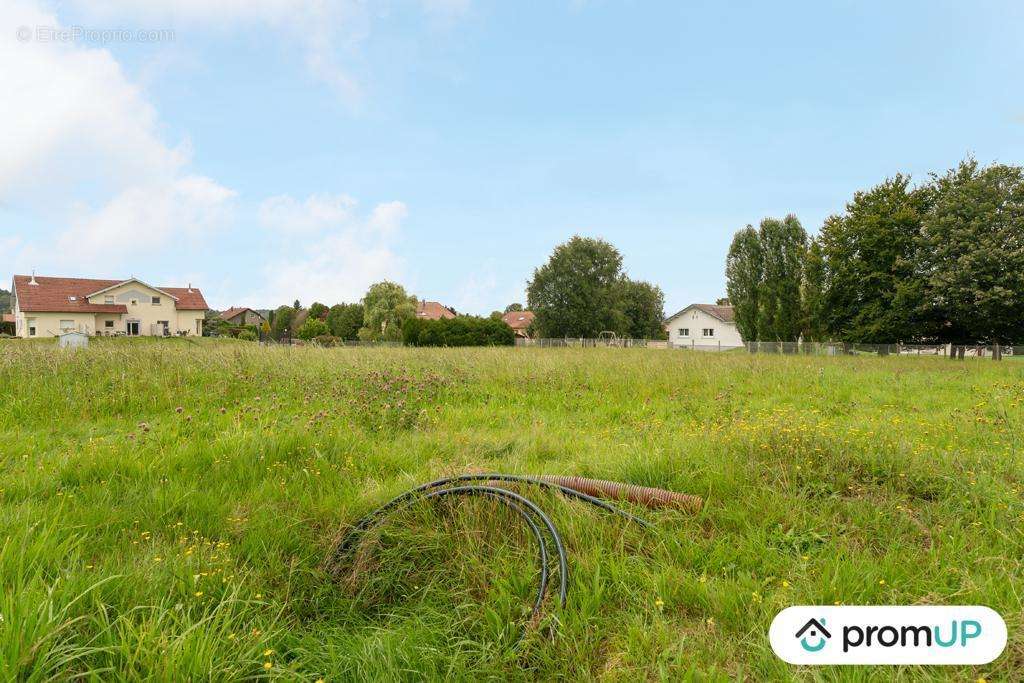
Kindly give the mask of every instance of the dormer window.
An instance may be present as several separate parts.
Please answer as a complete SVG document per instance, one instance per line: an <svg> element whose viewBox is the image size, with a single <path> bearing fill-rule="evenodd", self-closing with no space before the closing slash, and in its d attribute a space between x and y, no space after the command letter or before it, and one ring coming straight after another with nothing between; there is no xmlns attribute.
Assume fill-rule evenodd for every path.
<svg viewBox="0 0 1024 683"><path fill-rule="evenodd" d="M77 297L75 296L69 296L68 298L69 302L73 302L77 301Z"/></svg>

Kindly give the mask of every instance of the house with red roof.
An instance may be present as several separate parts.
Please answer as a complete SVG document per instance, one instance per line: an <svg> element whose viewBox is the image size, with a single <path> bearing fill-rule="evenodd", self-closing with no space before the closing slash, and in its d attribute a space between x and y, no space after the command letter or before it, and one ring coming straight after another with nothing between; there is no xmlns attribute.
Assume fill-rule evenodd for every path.
<svg viewBox="0 0 1024 683"><path fill-rule="evenodd" d="M457 314L454 309L435 301L419 300L417 304L416 313L416 317L424 319L434 320L455 318Z"/></svg>
<svg viewBox="0 0 1024 683"><path fill-rule="evenodd" d="M201 336L203 323L208 306L200 290L189 285L185 287L155 287L133 277L126 280L115 280L33 276L14 275L12 290L12 306L16 336L25 338L54 336L73 331L93 335L126 336L161 336L180 335Z"/></svg>
<svg viewBox="0 0 1024 683"><path fill-rule="evenodd" d="M516 337L521 338L527 338L530 336L529 331L529 326L533 323L535 315L532 311L510 311L502 314L502 320L513 329Z"/></svg>

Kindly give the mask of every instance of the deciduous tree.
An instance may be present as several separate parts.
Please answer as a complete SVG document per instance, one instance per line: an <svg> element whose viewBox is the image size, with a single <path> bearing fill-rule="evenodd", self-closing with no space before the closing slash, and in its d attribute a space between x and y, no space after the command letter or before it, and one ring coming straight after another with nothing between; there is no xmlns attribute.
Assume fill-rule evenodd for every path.
<svg viewBox="0 0 1024 683"><path fill-rule="evenodd" d="M401 285L387 280L370 286L363 300L364 312L364 325L359 334L360 339L371 340L396 341L401 339L401 329L403 322L414 317L416 308L416 298L409 295Z"/></svg>
<svg viewBox="0 0 1024 683"><path fill-rule="evenodd" d="M827 284L819 314L823 319L820 325L834 338L849 342L882 343L916 340L922 336L915 311L919 309L922 283L918 261L921 227L921 213L925 203L925 194L910 188L910 178L899 174L866 191L857 192L842 214L831 216L826 220L819 237Z"/></svg>
<svg viewBox="0 0 1024 683"><path fill-rule="evenodd" d="M359 304L338 304L331 307L327 315L326 321L330 330L330 334L347 341L356 340L360 329L363 325L364 307Z"/></svg>
<svg viewBox="0 0 1024 683"><path fill-rule="evenodd" d="M535 270L527 290L529 307L535 314L535 324L541 336L552 337L595 337L601 332L607 330L624 333L628 326L622 307L622 289L620 285L622 258L616 247L603 240L575 236L568 241L556 247L548 262Z"/></svg>
<svg viewBox="0 0 1024 683"><path fill-rule="evenodd" d="M956 342L1006 343L1024 341L1024 175L1021 168L998 164L982 167L973 159L968 159L941 176L933 176L929 190L929 207L922 220L921 252L927 287L926 303L930 316L941 321L940 334L943 339Z"/></svg>

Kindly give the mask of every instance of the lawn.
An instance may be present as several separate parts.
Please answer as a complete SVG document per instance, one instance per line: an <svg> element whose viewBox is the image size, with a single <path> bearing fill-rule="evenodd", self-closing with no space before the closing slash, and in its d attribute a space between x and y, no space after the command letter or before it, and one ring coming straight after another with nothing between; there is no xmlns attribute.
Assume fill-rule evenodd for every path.
<svg viewBox="0 0 1024 683"><path fill-rule="evenodd" d="M239 680L537 679L859 680L1014 679L1024 670L1022 623L1024 365L971 359L777 356L612 349L260 349L252 343L106 340L78 352L18 341L0 342L0 573L0 666L4 677L37 680L69 677ZM549 603L539 624L527 620L537 571L528 531L516 518L482 499L417 507L395 516L344 571L332 575L325 562L345 526L390 497L429 479L468 471L575 474L655 486L706 496L700 514L630 508L655 524L650 530L549 494L536 495L566 537L571 573L567 608ZM984 668L796 669L775 658L766 639L770 620L785 605L834 604L985 604L1004 615L1011 639L1002 657Z"/></svg>

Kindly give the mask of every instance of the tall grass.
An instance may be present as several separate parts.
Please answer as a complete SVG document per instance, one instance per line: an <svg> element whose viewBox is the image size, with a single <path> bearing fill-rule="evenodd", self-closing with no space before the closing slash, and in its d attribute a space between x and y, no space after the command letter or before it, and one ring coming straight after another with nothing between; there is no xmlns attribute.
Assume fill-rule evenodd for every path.
<svg viewBox="0 0 1024 683"><path fill-rule="evenodd" d="M0 668L6 677L35 680L80 678L382 680L422 679L678 679L821 680L1014 678L1024 667L1021 627L1024 368L1015 363L927 358L823 358L611 349L262 349L246 343L104 341L72 353L41 344L0 342L0 617ZM590 475L705 495L703 513L642 512L656 524L650 533L572 503L541 494L570 547L571 588L565 611L551 603L541 624L527 624L536 578L530 539L515 519L482 499L413 509L394 517L340 576L331 575L324 562L345 525L389 497L428 479L469 470ZM767 641L768 623L785 605L832 604L987 604L1007 620L1011 640L1002 658L984 668L796 669L774 658Z"/></svg>

